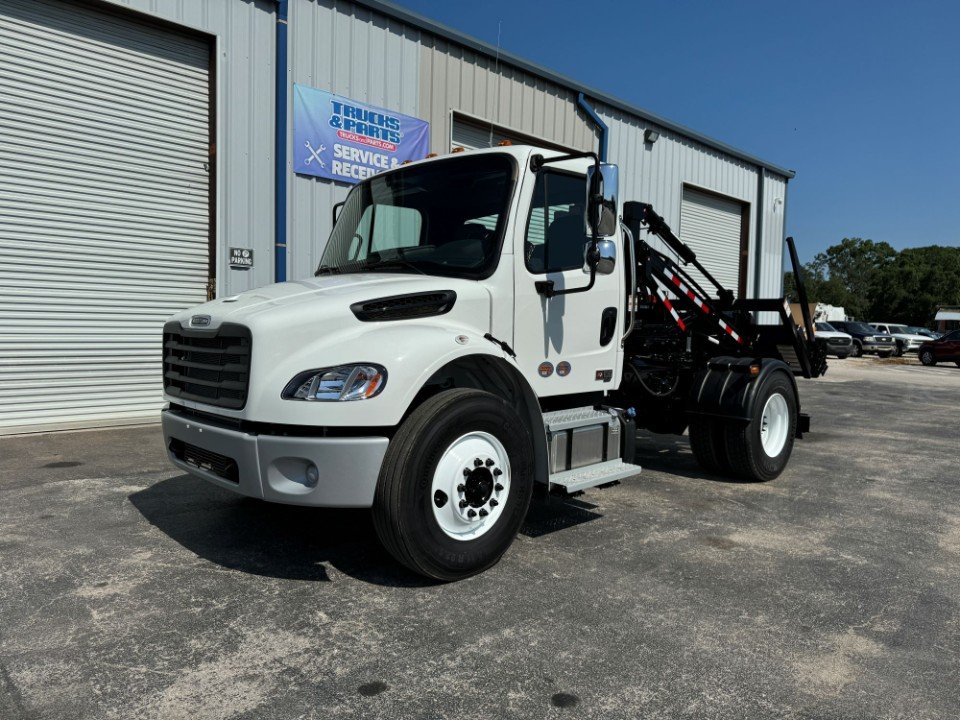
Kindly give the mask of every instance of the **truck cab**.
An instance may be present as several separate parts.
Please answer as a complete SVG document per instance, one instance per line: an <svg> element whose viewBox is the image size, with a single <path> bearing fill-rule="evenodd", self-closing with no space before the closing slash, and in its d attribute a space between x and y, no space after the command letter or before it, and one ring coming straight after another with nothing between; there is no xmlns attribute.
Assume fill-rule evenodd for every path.
<svg viewBox="0 0 960 720"><path fill-rule="evenodd" d="M174 316L164 326L164 437L171 462L183 470L238 493L270 501L315 506L372 508L377 532L387 549L408 568L447 581L478 572L496 562L521 526L536 482L554 491L573 492L633 476L641 469L633 463L634 409L624 406L622 390L629 335L637 311L637 247L628 226L620 224L615 166L601 165L593 154L566 155L525 145L461 153L412 163L370 178L354 187L338 211L334 228L313 278L281 283L212 301ZM780 378L788 402L766 421L775 465L790 454L799 409L792 375L785 365Z"/></svg>

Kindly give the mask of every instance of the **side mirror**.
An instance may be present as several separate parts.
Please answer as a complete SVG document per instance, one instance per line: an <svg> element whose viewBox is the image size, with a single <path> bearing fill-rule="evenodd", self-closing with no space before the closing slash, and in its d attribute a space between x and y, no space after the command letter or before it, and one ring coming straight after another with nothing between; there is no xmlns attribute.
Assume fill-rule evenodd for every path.
<svg viewBox="0 0 960 720"><path fill-rule="evenodd" d="M616 243L608 239L601 239L596 244L595 250L592 242L588 242L585 247L584 256L584 271L588 273L591 267L595 267L597 274L607 275L613 273L616 265Z"/></svg>
<svg viewBox="0 0 960 720"><path fill-rule="evenodd" d="M595 228L597 236L602 238L615 236L619 226L618 218L619 214L618 203L618 165L604 163L599 165L599 170L595 165L589 168L587 174L587 194L585 226L588 234L592 236Z"/></svg>
<svg viewBox="0 0 960 720"><path fill-rule="evenodd" d="M340 212L344 206L347 201L341 201L333 205L332 210L332 226L335 226L339 216Z"/></svg>

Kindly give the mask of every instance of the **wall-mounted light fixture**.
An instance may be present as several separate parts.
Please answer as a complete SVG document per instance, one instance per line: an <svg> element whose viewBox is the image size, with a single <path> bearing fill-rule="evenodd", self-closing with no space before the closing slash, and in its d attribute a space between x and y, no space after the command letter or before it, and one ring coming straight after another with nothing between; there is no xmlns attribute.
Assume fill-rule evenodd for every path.
<svg viewBox="0 0 960 720"><path fill-rule="evenodd" d="M647 129L644 133L644 142L651 144L655 143L659 139L660 135L658 131L651 129Z"/></svg>

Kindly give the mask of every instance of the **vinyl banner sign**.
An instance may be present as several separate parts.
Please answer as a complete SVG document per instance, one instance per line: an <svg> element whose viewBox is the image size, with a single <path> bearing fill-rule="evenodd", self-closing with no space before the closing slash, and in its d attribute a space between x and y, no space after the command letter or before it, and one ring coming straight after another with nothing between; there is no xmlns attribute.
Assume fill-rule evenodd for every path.
<svg viewBox="0 0 960 720"><path fill-rule="evenodd" d="M425 121L306 86L294 84L293 153L294 172L354 184L384 170L398 166L405 160L423 159L429 151L429 123Z"/></svg>

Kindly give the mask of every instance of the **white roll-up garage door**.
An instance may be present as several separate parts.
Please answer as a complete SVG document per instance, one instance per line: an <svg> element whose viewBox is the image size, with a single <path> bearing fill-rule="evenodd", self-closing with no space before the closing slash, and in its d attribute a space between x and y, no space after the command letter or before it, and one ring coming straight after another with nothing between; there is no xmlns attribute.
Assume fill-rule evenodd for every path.
<svg viewBox="0 0 960 720"><path fill-rule="evenodd" d="M691 246L701 262L721 284L739 296L743 204L739 201L685 187L683 191L679 235L682 240ZM713 296L714 290L701 274L687 266L686 269Z"/></svg>
<svg viewBox="0 0 960 720"><path fill-rule="evenodd" d="M206 39L87 5L57 0L0 0L0 434L33 430L86 427L156 418L161 404L161 331L163 320L175 311L205 301L209 272L210 50Z"/></svg>

